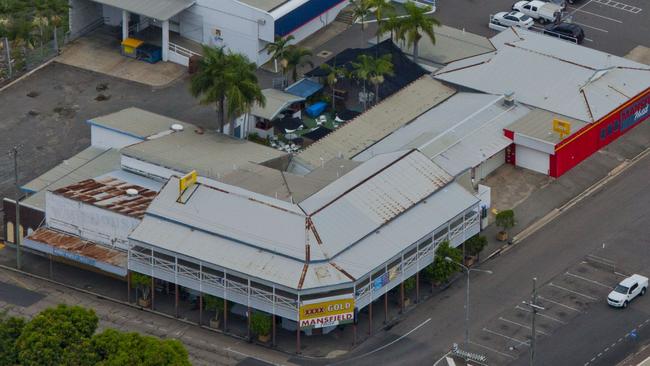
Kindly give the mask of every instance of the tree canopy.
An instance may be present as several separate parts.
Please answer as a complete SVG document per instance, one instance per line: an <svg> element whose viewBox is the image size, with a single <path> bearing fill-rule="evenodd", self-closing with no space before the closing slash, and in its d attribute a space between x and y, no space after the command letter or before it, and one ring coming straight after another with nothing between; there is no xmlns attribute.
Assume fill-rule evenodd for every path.
<svg viewBox="0 0 650 366"><path fill-rule="evenodd" d="M104 366L131 365L145 366L172 365L190 365L187 352L178 340L164 340L135 333L125 333L110 329L97 334L98 318L94 311L77 306L61 305L44 310L29 321L16 317L10 317L0 313L0 365L46 366L51 365L89 366L94 365Z"/></svg>

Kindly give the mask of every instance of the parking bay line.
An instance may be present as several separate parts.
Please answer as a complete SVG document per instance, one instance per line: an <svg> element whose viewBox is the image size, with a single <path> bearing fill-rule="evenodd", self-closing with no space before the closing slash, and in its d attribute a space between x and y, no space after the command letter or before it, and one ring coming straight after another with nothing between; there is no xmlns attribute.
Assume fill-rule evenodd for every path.
<svg viewBox="0 0 650 366"><path fill-rule="evenodd" d="M579 8L567 7L574 10L577 12L585 13L591 15L608 20L619 23L623 24L623 21L605 16L595 13L583 10Z"/></svg>
<svg viewBox="0 0 650 366"><path fill-rule="evenodd" d="M554 283L550 283L549 286L555 287L577 295L582 296L593 301L595 301L598 299L591 296L572 290L566 288L555 284Z"/></svg>
<svg viewBox="0 0 650 366"><path fill-rule="evenodd" d="M504 317L499 317L499 320L513 324L527 329L531 330L531 327L508 319L502 318ZM540 330L536 330L536 332L546 336L550 336L550 334Z"/></svg>
<svg viewBox="0 0 650 366"><path fill-rule="evenodd" d="M540 313L537 313L536 316L538 316L546 318L557 322L564 325L568 323L554 317L552 317L548 315ZM528 309L521 307L518 305L514 308L527 312L532 313L532 311Z"/></svg>
<svg viewBox="0 0 650 366"><path fill-rule="evenodd" d="M613 266L615 262L616 261L602 257L592 254L588 254L587 256L592 258L600 260L606 262L612 263ZM605 245L604 243L603 245Z"/></svg>
<svg viewBox="0 0 650 366"><path fill-rule="evenodd" d="M486 328L483 328L483 331L499 336L512 341L516 342L521 345L526 345L524 346L530 347L530 345L528 341L522 341L518 339L496 332Z"/></svg>
<svg viewBox="0 0 650 366"><path fill-rule="evenodd" d="M580 279L584 281L604 287L608 289L612 289L612 287L608 285L602 283L582 276L571 273L567 271L565 274L572 277Z"/></svg>
<svg viewBox="0 0 650 366"><path fill-rule="evenodd" d="M579 313L583 313L580 310L564 304L557 302L553 300L548 299L541 296L538 296L538 298L544 301L557 305L561 306Z"/></svg>
<svg viewBox="0 0 650 366"><path fill-rule="evenodd" d="M516 357L506 353L502 352L490 347L474 342L470 341L469 343L483 348L498 354L504 356L508 357L512 359L516 359Z"/></svg>
<svg viewBox="0 0 650 366"><path fill-rule="evenodd" d="M581 23L577 22L574 21L573 24L575 24L592 29L606 33L609 33L609 31L604 29L595 27Z"/></svg>

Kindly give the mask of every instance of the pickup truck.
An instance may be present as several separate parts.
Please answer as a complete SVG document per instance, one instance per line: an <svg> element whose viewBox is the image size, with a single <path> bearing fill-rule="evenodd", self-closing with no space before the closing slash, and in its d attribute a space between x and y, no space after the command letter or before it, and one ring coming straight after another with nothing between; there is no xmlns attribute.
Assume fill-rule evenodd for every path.
<svg viewBox="0 0 650 366"><path fill-rule="evenodd" d="M537 0L531 1L519 1L513 5L512 10L523 13L540 22L541 23L546 23L555 22L561 18L562 7L558 5Z"/></svg>
<svg viewBox="0 0 650 366"><path fill-rule="evenodd" d="M642 296L646 293L648 286L648 278L637 274L634 274L621 281L607 297L607 301L610 306L617 307L626 308L633 299L638 296Z"/></svg>

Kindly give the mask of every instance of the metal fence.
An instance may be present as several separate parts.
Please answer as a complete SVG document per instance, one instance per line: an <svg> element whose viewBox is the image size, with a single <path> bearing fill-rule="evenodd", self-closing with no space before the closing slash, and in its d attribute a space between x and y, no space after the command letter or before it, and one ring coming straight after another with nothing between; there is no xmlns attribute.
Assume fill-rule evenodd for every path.
<svg viewBox="0 0 650 366"><path fill-rule="evenodd" d="M37 67L52 58L58 55L60 49L68 40L68 35L66 29L58 29L56 33L52 32L52 38L45 42L35 42L35 44L28 44L24 42L11 41L6 37L0 38L0 85L1 85Z"/></svg>

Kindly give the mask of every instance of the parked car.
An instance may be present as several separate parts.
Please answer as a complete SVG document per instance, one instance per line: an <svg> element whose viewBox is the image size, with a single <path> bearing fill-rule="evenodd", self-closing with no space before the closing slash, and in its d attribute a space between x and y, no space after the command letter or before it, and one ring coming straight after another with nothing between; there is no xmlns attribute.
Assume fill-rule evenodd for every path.
<svg viewBox="0 0 650 366"><path fill-rule="evenodd" d="M634 274L621 281L607 297L607 301L610 306L626 308L628 306L629 302L639 295L643 296L646 292L648 287L648 278L637 274Z"/></svg>
<svg viewBox="0 0 650 366"><path fill-rule="evenodd" d="M547 26L544 31L544 34L555 37L571 41L575 43L582 44L585 36L583 29L579 26L575 24L567 23L559 23L561 24Z"/></svg>
<svg viewBox="0 0 650 366"><path fill-rule="evenodd" d="M511 12L500 12L490 17L490 28L495 29L500 31L506 28L514 26L528 29L534 25L534 20L530 17L520 12L513 11ZM498 30L496 27L492 27L492 25L498 26Z"/></svg>
<svg viewBox="0 0 650 366"><path fill-rule="evenodd" d="M555 4L549 3L539 0L534 0L532 1L519 1L513 5L512 10L524 13L525 14L542 23L555 22L560 19L562 8Z"/></svg>

